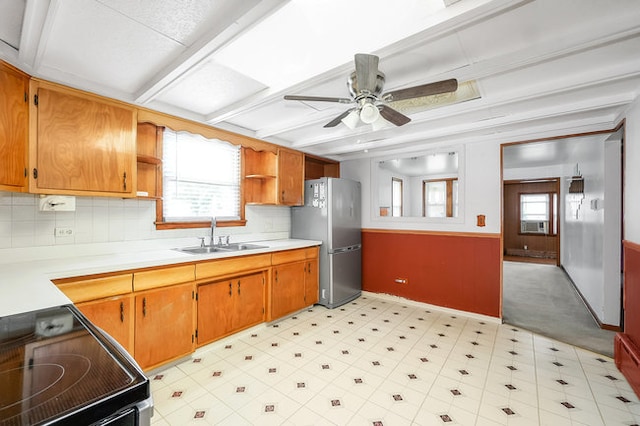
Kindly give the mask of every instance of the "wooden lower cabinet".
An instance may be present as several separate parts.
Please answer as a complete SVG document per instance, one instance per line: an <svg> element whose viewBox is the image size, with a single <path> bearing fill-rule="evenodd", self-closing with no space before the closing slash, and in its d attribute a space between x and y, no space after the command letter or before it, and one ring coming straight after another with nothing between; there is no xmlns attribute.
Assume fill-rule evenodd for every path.
<svg viewBox="0 0 640 426"><path fill-rule="evenodd" d="M197 337L198 347L238 331L263 322L265 317L265 291L266 271L200 284L198 288Z"/></svg>
<svg viewBox="0 0 640 426"><path fill-rule="evenodd" d="M135 294L135 335L134 356L141 368L147 370L189 354L194 350L195 294L195 286L192 282L139 292Z"/></svg>
<svg viewBox="0 0 640 426"><path fill-rule="evenodd" d="M92 323L106 332L125 348L132 356L134 352L134 296L130 294L80 303L76 305L77 307Z"/></svg>
<svg viewBox="0 0 640 426"><path fill-rule="evenodd" d="M212 260L187 264L142 269L137 271L59 279L54 282L89 320L116 340L133 356L143 370L147 371L190 354L198 347L266 321L273 321L318 302L318 247L306 248Z"/></svg>
<svg viewBox="0 0 640 426"><path fill-rule="evenodd" d="M272 321L314 304L318 301L318 247L299 249L273 253L273 261L272 278L269 299L268 321Z"/></svg>
<svg viewBox="0 0 640 426"><path fill-rule="evenodd" d="M273 279L271 291L271 319L274 320L301 309L305 306L305 291L304 287L305 271L305 261L275 266L273 269Z"/></svg>
<svg viewBox="0 0 640 426"><path fill-rule="evenodd" d="M305 305L313 305L319 301L319 271L318 267L319 265L316 252L316 258L306 261L305 270Z"/></svg>

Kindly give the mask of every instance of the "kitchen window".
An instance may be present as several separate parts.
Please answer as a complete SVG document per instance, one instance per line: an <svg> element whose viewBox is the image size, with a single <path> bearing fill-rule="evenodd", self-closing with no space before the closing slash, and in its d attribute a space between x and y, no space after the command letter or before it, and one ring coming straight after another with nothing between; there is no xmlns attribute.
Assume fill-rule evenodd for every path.
<svg viewBox="0 0 640 426"><path fill-rule="evenodd" d="M240 177L241 161L240 147L221 140L204 138L203 136L186 132L177 132L165 128L163 136L163 187L162 214L164 223L176 223L208 221L213 217L222 218L233 221L241 219L241 181Z"/></svg>
<svg viewBox="0 0 640 426"><path fill-rule="evenodd" d="M458 180L451 178L447 179L427 180L423 181L423 216L433 218L458 217Z"/></svg>

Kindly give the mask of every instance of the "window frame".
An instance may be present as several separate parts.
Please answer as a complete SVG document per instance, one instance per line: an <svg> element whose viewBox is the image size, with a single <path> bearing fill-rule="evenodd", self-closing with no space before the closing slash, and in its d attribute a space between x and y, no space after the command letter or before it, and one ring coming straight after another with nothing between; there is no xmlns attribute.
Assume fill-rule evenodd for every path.
<svg viewBox="0 0 640 426"><path fill-rule="evenodd" d="M245 217L244 188L243 169L244 171L243 162L242 147L225 140L220 139L216 137L209 137L205 136L200 133L195 133L188 130L177 130L169 128L172 132L178 133L183 132L194 134L202 137L207 140L215 142L217 141L239 147L239 154L239 204L238 219L217 219L216 227L244 226L246 223ZM162 197L157 200L156 207L156 229L186 229L191 228L210 227L211 220L205 221L200 220L190 221L164 221L164 203ZM164 179L163 170L161 167L158 174L159 187L163 189ZM164 163L164 149L162 152L162 159ZM159 140L159 145L163 146L163 141ZM161 135L164 135L164 126Z"/></svg>
<svg viewBox="0 0 640 426"><path fill-rule="evenodd" d="M154 124L157 128L167 127L175 131L185 131L197 134L209 139L218 139L245 148L251 148L257 150L277 152L277 146L257 139L180 118L148 109L140 108L138 112L137 122ZM162 161L158 165L158 172L156 176L156 183L159 195L156 199L155 230L191 229L196 228L210 228L211 221L164 222L163 214L162 185L163 176ZM241 172L240 187L240 220L221 220L216 223L216 227L227 227L246 226L245 206L244 165L244 159L241 155L240 164ZM162 139L155 142L162 147ZM158 152L159 159L162 160L162 152Z"/></svg>
<svg viewBox="0 0 640 426"><path fill-rule="evenodd" d="M427 201L426 190L429 183L445 182L445 214L444 218L454 218L453 213L454 209L453 188L453 182L460 182L458 177L453 178L428 179L422 180L422 216L429 218L438 218L436 217L427 216Z"/></svg>
<svg viewBox="0 0 640 426"><path fill-rule="evenodd" d="M404 201L404 182L402 178L392 177L391 188L392 195L391 198L391 217L403 217ZM397 184L399 184L400 195L399 196L400 202L399 211L399 215L394 215L395 209L394 201L395 189Z"/></svg>
<svg viewBox="0 0 640 426"><path fill-rule="evenodd" d="M518 234L528 236L557 236L556 222L558 198L556 191L536 191L534 192L518 192L518 208L517 212L518 222ZM535 232L522 232L522 196L531 196L532 195L546 195L548 198L547 212L548 222L547 233Z"/></svg>

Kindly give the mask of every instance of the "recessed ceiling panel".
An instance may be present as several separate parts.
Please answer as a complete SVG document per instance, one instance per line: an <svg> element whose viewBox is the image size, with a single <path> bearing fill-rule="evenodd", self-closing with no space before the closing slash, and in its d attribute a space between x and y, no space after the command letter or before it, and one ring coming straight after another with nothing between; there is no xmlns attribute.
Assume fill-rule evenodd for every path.
<svg viewBox="0 0 640 426"><path fill-rule="evenodd" d="M445 8L441 0L406 0L401 5L385 0L325 0L321 1L293 0L250 31L217 53L217 60L276 89L300 82L352 60L354 53L371 53L399 40L423 30L432 23L432 16Z"/></svg>
<svg viewBox="0 0 640 426"><path fill-rule="evenodd" d="M455 78L460 76L454 71L468 65L465 54L459 42L457 35L450 35L445 37L431 39L417 47L407 50L402 50L392 55L381 58L379 68L386 74L385 90L388 91L412 85L429 83L446 78Z"/></svg>
<svg viewBox="0 0 640 426"><path fill-rule="evenodd" d="M206 115L210 113L258 92L266 87L262 84L213 61L209 61L194 69L174 84L167 90L157 97L158 101L177 106L184 109Z"/></svg>
<svg viewBox="0 0 640 426"><path fill-rule="evenodd" d="M126 17L114 10L94 1L84 0L66 0L58 3L59 7L48 38L42 60L42 66L51 67L93 82L122 91L131 93L136 90L165 64L184 50L183 46L151 29Z"/></svg>
<svg viewBox="0 0 640 426"><path fill-rule="evenodd" d="M228 0L190 0L187 4L182 0L96 0L101 4L118 12L145 26L166 36L183 45L190 45L204 31L207 23L217 15L224 12L226 6L235 2Z"/></svg>
<svg viewBox="0 0 640 426"><path fill-rule="evenodd" d="M626 75L632 72L637 73L640 60L638 56L630 54L630 52L640 51L640 37L636 37L590 50L560 57L556 59L537 63L525 68L517 68L513 70L482 79L483 96L492 99L503 97L524 96L534 96L547 92L554 92L564 87L577 87L608 80L613 76L622 73Z"/></svg>
<svg viewBox="0 0 640 426"><path fill-rule="evenodd" d="M636 0L624 0L616 1L615 8L607 1L558 0L537 0L524 3L524 5L510 11L461 30L457 33L472 63L517 52L525 52L530 56L546 54L545 50L560 49L602 36L610 34L612 28L621 29L618 22L632 11L629 21L633 22L640 13ZM613 12L617 8L628 11L622 14Z"/></svg>

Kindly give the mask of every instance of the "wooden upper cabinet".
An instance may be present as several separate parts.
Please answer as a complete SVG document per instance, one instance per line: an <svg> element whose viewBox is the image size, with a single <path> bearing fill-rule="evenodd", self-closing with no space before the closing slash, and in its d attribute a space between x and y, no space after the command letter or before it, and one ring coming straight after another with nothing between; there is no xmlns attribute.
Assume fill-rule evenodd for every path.
<svg viewBox="0 0 640 426"><path fill-rule="evenodd" d="M28 128L28 98L29 76L14 68L0 61L0 158L2 158L2 167L0 167L0 190L23 192L27 190L27 178L26 174L27 162Z"/></svg>
<svg viewBox="0 0 640 426"><path fill-rule="evenodd" d="M304 204L304 154L300 152L278 149L278 197L277 204L293 206Z"/></svg>
<svg viewBox="0 0 640 426"><path fill-rule="evenodd" d="M256 151L250 148L243 148L244 186L244 199L246 204L261 204L284 205L290 206L303 204L304 183L304 154L297 151L279 149L275 152L267 151Z"/></svg>
<svg viewBox="0 0 640 426"><path fill-rule="evenodd" d="M164 128L155 125L151 123L138 123L137 128L137 196L143 198L161 198L162 194L162 154L163 134Z"/></svg>
<svg viewBox="0 0 640 426"><path fill-rule="evenodd" d="M324 177L329 177L340 178L340 163L336 161L314 156L309 154L304 154L304 166L305 170L304 175L305 180L309 180L318 179Z"/></svg>
<svg viewBox="0 0 640 426"><path fill-rule="evenodd" d="M132 197L136 196L136 138L137 116L134 108L125 104L37 80L31 80L29 167L30 171L30 193L51 193Z"/></svg>

